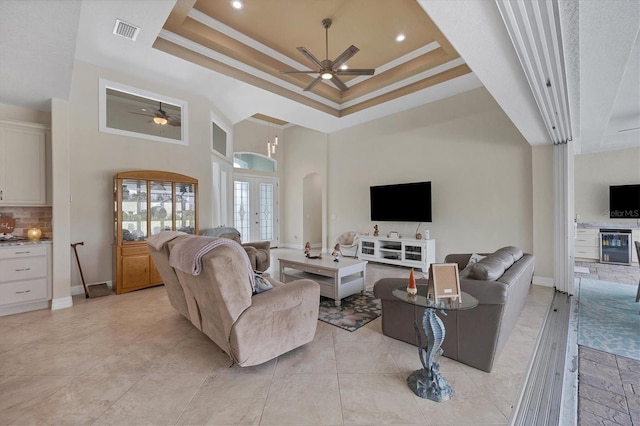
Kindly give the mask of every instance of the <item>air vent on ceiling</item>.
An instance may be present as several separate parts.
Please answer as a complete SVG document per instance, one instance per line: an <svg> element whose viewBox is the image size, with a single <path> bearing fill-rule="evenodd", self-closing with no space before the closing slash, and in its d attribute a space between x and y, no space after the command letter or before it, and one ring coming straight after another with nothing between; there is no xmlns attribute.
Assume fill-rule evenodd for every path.
<svg viewBox="0 0 640 426"><path fill-rule="evenodd" d="M116 21L113 32L114 34L122 36L133 41L135 41L139 32L140 28L134 25L125 22L117 18Z"/></svg>

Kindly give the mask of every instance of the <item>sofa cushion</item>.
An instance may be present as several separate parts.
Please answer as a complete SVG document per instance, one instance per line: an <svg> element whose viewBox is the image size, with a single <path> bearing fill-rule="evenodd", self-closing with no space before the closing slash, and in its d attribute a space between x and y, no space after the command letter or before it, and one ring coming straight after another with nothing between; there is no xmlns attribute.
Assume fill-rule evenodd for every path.
<svg viewBox="0 0 640 426"><path fill-rule="evenodd" d="M501 251L499 250L490 255L491 257L498 260L502 263L505 270L509 268L514 262L514 259L511 253L505 251Z"/></svg>
<svg viewBox="0 0 640 426"><path fill-rule="evenodd" d="M468 278L482 280L494 281L503 275L505 269L504 263L501 258L493 255L489 255L472 266L468 276Z"/></svg>
<svg viewBox="0 0 640 426"><path fill-rule="evenodd" d="M506 246L496 251L495 253L505 253L511 255L513 258L513 262L517 261L523 257L523 252L520 248L513 246Z"/></svg>
<svg viewBox="0 0 640 426"><path fill-rule="evenodd" d="M464 269L461 271L459 276L460 278L464 278L468 277L472 267L475 264L479 261L487 257L476 253L473 253Z"/></svg>

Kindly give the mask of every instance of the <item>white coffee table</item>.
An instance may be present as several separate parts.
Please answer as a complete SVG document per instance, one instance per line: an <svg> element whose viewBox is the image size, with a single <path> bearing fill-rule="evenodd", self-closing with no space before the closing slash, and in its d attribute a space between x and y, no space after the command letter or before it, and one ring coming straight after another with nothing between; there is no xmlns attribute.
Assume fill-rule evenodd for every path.
<svg viewBox="0 0 640 426"><path fill-rule="evenodd" d="M314 280L320 285L320 295L335 300L336 307L341 305L341 299L365 290L366 280L366 266L368 262L355 259L340 258L338 262L334 262L333 257L327 255L322 259L310 259L301 254L279 259L280 269L280 280L284 283L303 278Z"/></svg>

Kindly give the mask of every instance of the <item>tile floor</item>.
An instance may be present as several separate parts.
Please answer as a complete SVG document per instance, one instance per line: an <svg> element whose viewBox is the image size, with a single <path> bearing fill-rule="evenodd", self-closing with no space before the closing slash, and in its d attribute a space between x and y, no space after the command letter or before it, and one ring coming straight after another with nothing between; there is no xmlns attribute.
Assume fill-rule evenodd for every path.
<svg viewBox="0 0 640 426"><path fill-rule="evenodd" d="M521 387L535 340L553 295L551 288L532 286L525 308L507 345L499 356L493 372L489 374L441 357L441 370L456 391L455 398L442 404L416 397L405 384L410 371L421 367L416 348L382 335L379 318L353 333L319 322L314 342L257 367L243 368L231 366L228 357L170 306L163 286L121 295L90 299L75 296L73 308L56 311L43 310L0 318L0 424L132 424L311 425L400 424L431 425L454 424L493 425L506 424ZM367 287L371 288L377 279L387 276L408 277L408 269L370 263L367 272ZM273 250L272 271L277 271L277 256L286 249Z"/></svg>
<svg viewBox="0 0 640 426"><path fill-rule="evenodd" d="M640 361L606 353L583 346L579 346L578 393L578 425L625 425L640 426ZM589 273L576 273L576 277L596 279L606 281L624 283L637 286L640 279L640 268L636 266L615 265L586 262L576 262L576 266L589 268Z"/></svg>

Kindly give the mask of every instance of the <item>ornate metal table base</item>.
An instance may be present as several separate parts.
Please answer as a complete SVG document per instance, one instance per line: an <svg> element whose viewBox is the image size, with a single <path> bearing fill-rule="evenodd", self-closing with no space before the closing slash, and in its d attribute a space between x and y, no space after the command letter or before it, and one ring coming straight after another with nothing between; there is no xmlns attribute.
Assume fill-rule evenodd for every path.
<svg viewBox="0 0 640 426"><path fill-rule="evenodd" d="M423 368L415 371L407 378L408 385L414 392L417 396L438 402L447 401L454 395L454 391L449 383L440 373L439 368L439 364L435 361L435 357L443 353L441 346L445 336L445 330L444 325L440 319L436 314L436 308L426 308L423 317L423 328L427 337L426 347L422 347L420 331L417 325L414 322L418 341L419 355Z"/></svg>

